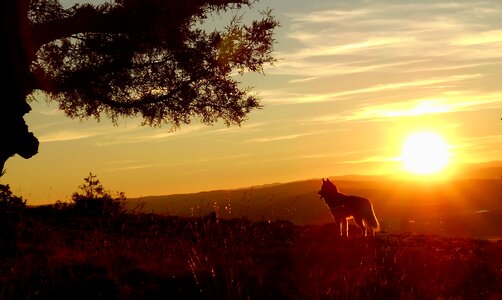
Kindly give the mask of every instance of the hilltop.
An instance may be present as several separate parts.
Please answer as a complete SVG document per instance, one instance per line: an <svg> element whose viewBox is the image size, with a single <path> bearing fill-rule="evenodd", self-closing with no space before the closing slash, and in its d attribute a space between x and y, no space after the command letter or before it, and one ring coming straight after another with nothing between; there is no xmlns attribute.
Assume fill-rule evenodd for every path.
<svg viewBox="0 0 502 300"><path fill-rule="evenodd" d="M479 178L468 178L464 176L448 181L423 181L401 180L386 176L351 176L331 177L342 193L366 197L372 201L377 215L384 230L391 232L416 231L425 233L485 237L493 237L502 236L502 181L494 176L502 173L502 168L492 165L488 167L472 166L469 170ZM140 206L143 212L186 217L203 216L215 211L220 218L226 219L245 217L255 221L263 221L286 220L298 225L317 225L329 223L332 219L329 211L317 194L320 187L320 179L310 179L287 183L277 183L260 186L230 190L219 190L185 194L150 196L128 200L129 209Z"/></svg>
<svg viewBox="0 0 502 300"><path fill-rule="evenodd" d="M502 243L468 238L453 238L411 233L395 234L379 233L376 237L365 238L352 231L350 238L336 238L336 227L331 224L298 226L286 221L254 222L244 219L219 220L214 214L196 218L184 218L151 214L130 214L113 217L80 216L57 210L48 215L46 211L28 210L6 228L9 235L0 238L0 275L0 299L241 299L495 299L501 298L502 270Z"/></svg>

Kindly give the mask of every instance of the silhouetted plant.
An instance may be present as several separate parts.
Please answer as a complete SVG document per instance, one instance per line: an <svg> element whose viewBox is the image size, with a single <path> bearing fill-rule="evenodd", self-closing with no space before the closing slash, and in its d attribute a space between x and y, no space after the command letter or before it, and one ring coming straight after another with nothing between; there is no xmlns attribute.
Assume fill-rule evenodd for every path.
<svg viewBox="0 0 502 300"><path fill-rule="evenodd" d="M70 209L72 207L72 203L59 200L57 200L52 206L52 208L58 211L62 211Z"/></svg>
<svg viewBox="0 0 502 300"><path fill-rule="evenodd" d="M109 191L105 190L96 175L89 173L88 177L84 178L84 184L79 187L79 192L73 193L72 198L76 210L86 214L102 216L109 216L121 214L125 211L125 203L126 197L124 192L117 192L114 197Z"/></svg>
<svg viewBox="0 0 502 300"><path fill-rule="evenodd" d="M27 159L37 153L38 141L29 130L22 117L31 110L26 100L35 91L43 92L71 118L107 117L116 122L118 117L141 116L145 125L156 126L167 124L174 130L182 124L188 124L196 118L206 125L222 120L228 125L242 123L251 110L260 107L258 97L234 78L235 71L242 73L248 71L262 73L264 64L274 63L272 53L274 41L272 34L278 24L269 11L263 13L261 19L245 25L242 18L234 18L225 28L208 31L201 26L205 20L216 14L254 5L255 0L201 0L179 1L151 0L125 0L107 1L101 5L78 4L66 9L57 0L2 0L0 4L0 37L5 47L2 68L2 89L8 97L0 103L0 170L8 158L16 153Z"/></svg>
<svg viewBox="0 0 502 300"><path fill-rule="evenodd" d="M15 254L16 250L16 228L20 220L20 213L26 206L26 200L19 196L14 195L9 185L0 184L0 255L10 256Z"/></svg>
<svg viewBox="0 0 502 300"><path fill-rule="evenodd" d="M19 196L14 195L12 191L11 190L9 185L6 185L0 184L0 210L5 211L17 211L26 207L26 200Z"/></svg>

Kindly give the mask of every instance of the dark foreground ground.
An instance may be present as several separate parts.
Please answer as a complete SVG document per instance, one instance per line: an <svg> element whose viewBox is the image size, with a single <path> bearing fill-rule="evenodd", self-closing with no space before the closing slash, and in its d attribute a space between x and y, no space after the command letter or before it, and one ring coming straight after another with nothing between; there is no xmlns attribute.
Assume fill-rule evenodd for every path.
<svg viewBox="0 0 502 300"><path fill-rule="evenodd" d="M193 219L141 214L109 218L57 214L47 215L28 214L2 222L2 234L0 244L0 299L502 299L502 242L426 235L381 233L375 238L354 237L343 239L335 237L335 229L332 225L316 226L296 226L288 222L251 222L244 219L218 220L213 216Z"/></svg>

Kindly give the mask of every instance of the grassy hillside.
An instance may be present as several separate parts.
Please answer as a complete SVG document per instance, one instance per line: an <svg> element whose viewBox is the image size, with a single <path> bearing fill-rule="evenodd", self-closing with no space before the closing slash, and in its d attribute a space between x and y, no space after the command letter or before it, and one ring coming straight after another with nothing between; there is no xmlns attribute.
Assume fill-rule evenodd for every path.
<svg viewBox="0 0 502 300"><path fill-rule="evenodd" d="M483 237L502 235L502 181L491 179L466 179L447 182L436 182L398 181L374 177L368 178L360 177L355 180L351 178L333 178L342 193L367 197L373 202L377 216L384 230L395 233L409 231L447 235L457 235ZM235 218L246 217L254 221L287 220L299 225L315 224L319 225L328 223L332 221L329 211L317 194L320 187L320 179L316 179L247 189L211 191L198 193L147 197L129 200L129 207L133 207L141 203L144 212L149 212L189 217L205 215L216 211L220 218Z"/></svg>
<svg viewBox="0 0 502 300"><path fill-rule="evenodd" d="M131 214L110 218L86 217L46 211L29 211L4 224L0 248L0 299L500 299L502 295L502 242L418 234L380 234L374 238L357 237L358 232L351 230L353 237L342 239L335 237L336 228L329 224L300 226L287 222L253 222L246 219L221 220L214 214L200 218L184 218L151 214Z"/></svg>

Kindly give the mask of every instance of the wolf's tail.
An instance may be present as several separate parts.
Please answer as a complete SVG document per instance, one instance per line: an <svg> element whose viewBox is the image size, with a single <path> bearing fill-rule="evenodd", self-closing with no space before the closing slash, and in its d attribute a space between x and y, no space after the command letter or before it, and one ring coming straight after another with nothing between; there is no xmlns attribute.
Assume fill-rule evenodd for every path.
<svg viewBox="0 0 502 300"><path fill-rule="evenodd" d="M371 205L368 210L369 210L367 216L368 217L366 221L369 226L375 231L379 231L380 230L380 226L375 214L373 207Z"/></svg>

